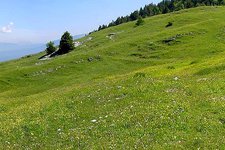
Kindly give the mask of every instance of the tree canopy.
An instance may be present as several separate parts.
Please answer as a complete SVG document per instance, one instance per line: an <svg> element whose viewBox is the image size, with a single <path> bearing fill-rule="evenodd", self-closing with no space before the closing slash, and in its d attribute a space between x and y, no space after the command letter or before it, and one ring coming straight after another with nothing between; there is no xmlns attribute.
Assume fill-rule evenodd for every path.
<svg viewBox="0 0 225 150"><path fill-rule="evenodd" d="M46 46L46 52L48 55L51 54L56 51L56 47L54 46L54 42L51 41L47 43Z"/></svg>

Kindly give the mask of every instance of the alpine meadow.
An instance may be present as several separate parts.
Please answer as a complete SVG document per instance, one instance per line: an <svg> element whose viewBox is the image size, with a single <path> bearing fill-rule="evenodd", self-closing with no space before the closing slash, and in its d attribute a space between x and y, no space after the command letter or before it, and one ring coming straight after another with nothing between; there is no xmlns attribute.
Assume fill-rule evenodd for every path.
<svg viewBox="0 0 225 150"><path fill-rule="evenodd" d="M197 150L206 149L221 150L225 149L225 16L225 6L200 6L192 8L144 17L140 16L134 20L131 20L96 31L74 41L75 47L71 46L66 53L62 52L64 46L54 46L53 42L48 43L48 54L44 51L37 54L25 56L21 58L0 63L0 149L109 149L172 149L193 149ZM67 39L71 40L71 36L67 31L59 44L65 44ZM58 47L61 52L57 54Z"/></svg>

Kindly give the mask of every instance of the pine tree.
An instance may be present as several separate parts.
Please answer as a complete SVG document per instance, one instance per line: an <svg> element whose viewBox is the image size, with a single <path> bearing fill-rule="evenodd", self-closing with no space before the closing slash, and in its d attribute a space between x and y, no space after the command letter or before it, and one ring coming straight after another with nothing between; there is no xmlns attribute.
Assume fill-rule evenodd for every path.
<svg viewBox="0 0 225 150"><path fill-rule="evenodd" d="M184 9L184 3L180 2L179 1L176 5L175 11L178 11ZM197 4L196 3L196 5L197 5Z"/></svg>
<svg viewBox="0 0 225 150"><path fill-rule="evenodd" d="M101 24L98 29L99 32L102 28Z"/></svg>
<svg viewBox="0 0 225 150"><path fill-rule="evenodd" d="M107 25L102 25L101 31L102 30L107 28Z"/></svg>
<svg viewBox="0 0 225 150"><path fill-rule="evenodd" d="M194 2L193 4L192 0L187 0L186 2L186 6L184 7L189 8L195 7L194 6Z"/></svg>
<svg viewBox="0 0 225 150"><path fill-rule="evenodd" d="M115 22L116 26L117 25L121 24L121 17L118 17L116 21Z"/></svg>
<svg viewBox="0 0 225 150"><path fill-rule="evenodd" d="M61 38L60 44L59 47L59 54L63 54L67 53L71 51L75 48L74 45L73 38L68 31L66 31Z"/></svg>
<svg viewBox="0 0 225 150"><path fill-rule="evenodd" d="M56 51L56 47L54 46L54 42L50 41L50 42L46 44L46 48L47 46L46 51L46 52L48 55L51 54Z"/></svg>
<svg viewBox="0 0 225 150"><path fill-rule="evenodd" d="M148 15L146 14L144 9L142 8L140 8L139 13L140 16L144 18Z"/></svg>
<svg viewBox="0 0 225 150"><path fill-rule="evenodd" d="M111 27L116 25L114 20L110 23L109 23L108 27Z"/></svg>
<svg viewBox="0 0 225 150"><path fill-rule="evenodd" d="M223 5L224 4L224 0L218 0L219 5Z"/></svg>
<svg viewBox="0 0 225 150"><path fill-rule="evenodd" d="M152 11L154 16L155 15L161 14L160 10L157 6L153 6Z"/></svg>
<svg viewBox="0 0 225 150"><path fill-rule="evenodd" d="M171 12L175 11L175 4L174 0L171 0L169 6L168 7Z"/></svg>
<svg viewBox="0 0 225 150"><path fill-rule="evenodd" d="M137 20L139 16L139 12L138 11L134 11L134 12L130 14L130 20L132 21Z"/></svg>

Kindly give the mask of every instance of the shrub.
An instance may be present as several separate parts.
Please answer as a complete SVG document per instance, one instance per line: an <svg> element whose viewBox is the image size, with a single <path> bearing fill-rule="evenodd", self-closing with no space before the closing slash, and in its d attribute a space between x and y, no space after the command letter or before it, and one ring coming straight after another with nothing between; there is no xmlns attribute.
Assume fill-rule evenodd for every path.
<svg viewBox="0 0 225 150"><path fill-rule="evenodd" d="M142 17L139 17L136 23L136 26L139 26L144 24L144 19L143 21Z"/></svg>

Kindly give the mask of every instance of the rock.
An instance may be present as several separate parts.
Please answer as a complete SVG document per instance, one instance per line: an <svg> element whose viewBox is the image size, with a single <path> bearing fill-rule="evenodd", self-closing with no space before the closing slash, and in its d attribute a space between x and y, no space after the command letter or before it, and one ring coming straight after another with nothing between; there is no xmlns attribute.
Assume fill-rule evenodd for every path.
<svg viewBox="0 0 225 150"><path fill-rule="evenodd" d="M163 43L167 44L171 42L176 41L176 38L174 37L171 38L163 40Z"/></svg>
<svg viewBox="0 0 225 150"><path fill-rule="evenodd" d="M89 38L85 41L89 41L93 39L93 37L87 37Z"/></svg>
<svg viewBox="0 0 225 150"><path fill-rule="evenodd" d="M87 61L91 62L95 59L92 57L91 57L87 59L89 60Z"/></svg>
<svg viewBox="0 0 225 150"><path fill-rule="evenodd" d="M75 43L74 41L74 46L77 47L83 44L81 43L83 42L76 41Z"/></svg>
<svg viewBox="0 0 225 150"><path fill-rule="evenodd" d="M112 36L116 35L116 33L109 33L108 36Z"/></svg>
<svg viewBox="0 0 225 150"><path fill-rule="evenodd" d="M197 82L206 81L207 81L207 78L201 78L197 80Z"/></svg>
<svg viewBox="0 0 225 150"><path fill-rule="evenodd" d="M97 121L98 120L94 119L90 121L93 123L96 123Z"/></svg>
<svg viewBox="0 0 225 150"><path fill-rule="evenodd" d="M113 39L116 34L117 33L109 33L106 37L110 39L110 40L114 40Z"/></svg>

